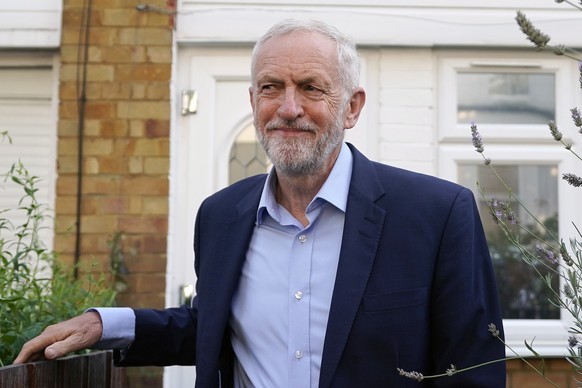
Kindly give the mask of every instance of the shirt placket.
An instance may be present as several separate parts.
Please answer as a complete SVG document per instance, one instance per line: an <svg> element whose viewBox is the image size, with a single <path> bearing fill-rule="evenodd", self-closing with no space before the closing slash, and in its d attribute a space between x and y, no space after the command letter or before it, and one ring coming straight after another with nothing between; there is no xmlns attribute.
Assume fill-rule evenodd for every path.
<svg viewBox="0 0 582 388"><path fill-rule="evenodd" d="M289 303L289 338L288 359L289 387L310 387L310 377L311 355L309 343L309 325L310 319L309 314L311 294L310 289L311 262L313 247L313 239L308 230L304 230L295 235L289 267L289 289L288 293Z"/></svg>

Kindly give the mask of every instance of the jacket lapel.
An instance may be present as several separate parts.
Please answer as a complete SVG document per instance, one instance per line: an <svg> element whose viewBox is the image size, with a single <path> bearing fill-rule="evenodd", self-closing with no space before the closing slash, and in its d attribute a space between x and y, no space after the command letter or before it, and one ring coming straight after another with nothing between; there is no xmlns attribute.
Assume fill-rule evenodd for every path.
<svg viewBox="0 0 582 388"><path fill-rule="evenodd" d="M325 388L331 385L332 379L341 357L354 320L363 296L375 258L382 229L387 212L374 203L384 192L376 177L371 162L350 145L354 158L353 169L347 204L342 244L327 328L320 374L320 387Z"/></svg>
<svg viewBox="0 0 582 388"><path fill-rule="evenodd" d="M239 281L241 269L244 262L254 227L257 208L264 182L264 178L258 180L257 185L249 190L235 206L233 212L226 216L226 222L221 225L221 230L216 233L222 237L213 247L212 264L208 266L204 276L204 299L199 299L199 311L205 310L205 314L200 314L198 325L198 350L204 349L204 354L198 354L199 375L196 386L205 386L204 382L214 381L218 367L218 362L221 357L220 353L223 348L230 312L231 302ZM201 376L206 370L210 374L206 376ZM225 204L225 209L233 209ZM201 365L206 361L212 364Z"/></svg>

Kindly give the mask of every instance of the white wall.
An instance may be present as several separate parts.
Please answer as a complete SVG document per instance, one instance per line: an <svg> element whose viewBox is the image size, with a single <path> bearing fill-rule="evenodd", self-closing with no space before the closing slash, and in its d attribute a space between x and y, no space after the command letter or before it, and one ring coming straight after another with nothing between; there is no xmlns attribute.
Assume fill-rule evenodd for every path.
<svg viewBox="0 0 582 388"><path fill-rule="evenodd" d="M0 3L0 48L57 48L60 43L61 17L62 15L62 0L2 0Z"/></svg>
<svg viewBox="0 0 582 388"><path fill-rule="evenodd" d="M517 10L523 10L537 27L551 34L555 42L570 45L580 45L579 38L582 34L581 12L566 4L557 4L552 0L492 0L484 1L450 0L437 1L423 0L361 0L357 1L339 0L325 0L309 1L299 0L275 1L259 0L255 2L210 0L203 2L192 0L182 0L178 6L177 39L179 43L212 42L252 42L276 21L290 17L321 19L340 28L354 37L360 45L435 46L528 46L528 42L516 26L514 19Z"/></svg>
<svg viewBox="0 0 582 388"><path fill-rule="evenodd" d="M433 175L437 174L435 159L436 159L435 102L436 84L434 67L433 50L429 48L399 48L389 49L380 49L379 115L378 119L380 148L379 153L379 161L404 168Z"/></svg>

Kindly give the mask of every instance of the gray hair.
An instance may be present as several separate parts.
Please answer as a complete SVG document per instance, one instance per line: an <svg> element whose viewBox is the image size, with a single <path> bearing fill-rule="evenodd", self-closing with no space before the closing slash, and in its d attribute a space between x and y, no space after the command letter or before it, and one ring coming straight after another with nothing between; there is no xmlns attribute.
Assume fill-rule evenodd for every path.
<svg viewBox="0 0 582 388"><path fill-rule="evenodd" d="M359 85L360 63L355 43L350 37L342 33L336 28L321 21L315 20L306 20L288 19L280 22L271 27L256 43L252 52L251 73L252 79L255 80L258 54L266 41L274 37L284 35L292 32L299 31L312 32L317 33L333 41L337 44L337 69L339 78L346 98L349 98Z"/></svg>

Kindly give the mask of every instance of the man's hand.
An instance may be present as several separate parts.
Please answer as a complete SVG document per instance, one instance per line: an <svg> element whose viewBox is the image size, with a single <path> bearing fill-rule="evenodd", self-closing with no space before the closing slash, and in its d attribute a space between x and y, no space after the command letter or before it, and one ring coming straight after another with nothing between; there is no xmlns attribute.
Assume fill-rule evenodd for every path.
<svg viewBox="0 0 582 388"><path fill-rule="evenodd" d="M101 339L103 329L101 319L97 312L91 311L63 322L49 326L38 336L25 343L18 356L14 361L14 364L20 364L45 358L50 360L64 356L69 353L91 347Z"/></svg>

